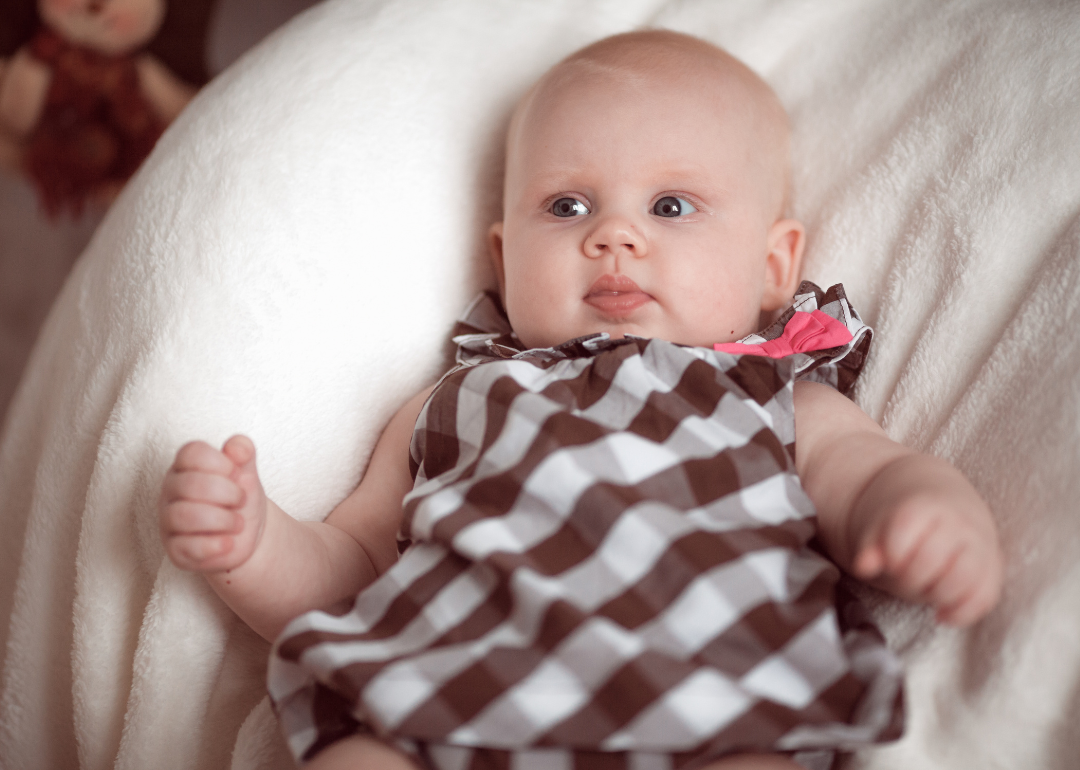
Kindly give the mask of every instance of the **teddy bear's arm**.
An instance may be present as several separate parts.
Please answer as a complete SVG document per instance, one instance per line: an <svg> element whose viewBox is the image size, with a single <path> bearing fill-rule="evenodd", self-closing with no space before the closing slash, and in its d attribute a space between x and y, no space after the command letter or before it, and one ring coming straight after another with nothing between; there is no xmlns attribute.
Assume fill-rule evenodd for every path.
<svg viewBox="0 0 1080 770"><path fill-rule="evenodd" d="M21 139L28 134L37 124L41 116L52 75L51 70L44 64L33 57L25 46L17 52L0 74L0 124L10 133Z"/></svg>
<svg viewBox="0 0 1080 770"><path fill-rule="evenodd" d="M176 77L166 66L149 54L143 54L135 61L142 92L160 118L169 124L183 109L195 94L197 89Z"/></svg>
<svg viewBox="0 0 1080 770"><path fill-rule="evenodd" d="M0 168L12 170L18 168L19 156L19 147L17 142L0 121ZM7 59L0 59L0 88L4 81L4 74L8 63Z"/></svg>

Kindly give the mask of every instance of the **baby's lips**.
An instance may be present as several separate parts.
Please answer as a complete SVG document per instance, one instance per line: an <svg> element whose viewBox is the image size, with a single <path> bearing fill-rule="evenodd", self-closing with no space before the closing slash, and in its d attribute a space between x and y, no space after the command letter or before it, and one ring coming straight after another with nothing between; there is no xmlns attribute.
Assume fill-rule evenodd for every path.
<svg viewBox="0 0 1080 770"><path fill-rule="evenodd" d="M642 290L633 280L626 276L605 274L595 281L584 298L586 303L608 316L623 316L628 315L647 303L654 301L652 296Z"/></svg>
<svg viewBox="0 0 1080 770"><path fill-rule="evenodd" d="M624 316L630 314L642 306L654 300L651 296L643 292L628 292L615 294L601 294L591 295L585 298L585 302L607 316Z"/></svg>
<svg viewBox="0 0 1080 770"><path fill-rule="evenodd" d="M617 275L608 274L604 274L597 279L590 287L586 295L586 299L596 295L630 293L643 293L639 286L631 279L627 276L621 274Z"/></svg>

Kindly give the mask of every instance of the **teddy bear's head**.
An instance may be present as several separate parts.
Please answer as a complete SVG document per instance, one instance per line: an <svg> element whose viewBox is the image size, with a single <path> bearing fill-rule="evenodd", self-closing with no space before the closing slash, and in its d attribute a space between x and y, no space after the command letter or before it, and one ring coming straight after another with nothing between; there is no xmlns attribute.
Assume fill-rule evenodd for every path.
<svg viewBox="0 0 1080 770"><path fill-rule="evenodd" d="M163 22L166 6L166 0L38 0L38 8L43 22L68 41L108 55L120 55L129 53L148 43L155 35Z"/></svg>

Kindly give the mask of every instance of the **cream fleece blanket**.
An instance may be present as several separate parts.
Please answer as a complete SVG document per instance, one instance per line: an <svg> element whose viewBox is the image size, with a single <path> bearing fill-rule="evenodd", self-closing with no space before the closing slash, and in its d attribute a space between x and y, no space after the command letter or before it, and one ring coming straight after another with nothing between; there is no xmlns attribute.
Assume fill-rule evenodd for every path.
<svg viewBox="0 0 1080 770"><path fill-rule="evenodd" d="M0 452L0 607L3 665L0 683L0 763L6 768L285 768L289 764L263 691L266 644L237 621L197 576L181 573L164 558L157 532L156 499L160 479L178 445L194 437L220 442L235 431L254 436L269 494L299 519L321 518L356 484L379 430L398 404L440 372L445 334L461 306L489 277L481 255L482 230L498 215L501 134L514 99L553 61L597 37L642 26L663 26L702 35L742 57L774 85L794 119L796 210L811 232L805 277L824 285L840 280L878 335L857 399L895 438L954 461L988 499L998 519L1008 557L1007 590L998 611L970 632L936 628L925 612L879 598L874 606L909 667L909 730L902 742L858 756L855 767L1066 769L1080 753L1080 542L1076 503L1080 496L1080 14L1074 2L967 0L541 0L331 0L295 20L211 84L168 133L97 232L47 322L6 424Z"/></svg>

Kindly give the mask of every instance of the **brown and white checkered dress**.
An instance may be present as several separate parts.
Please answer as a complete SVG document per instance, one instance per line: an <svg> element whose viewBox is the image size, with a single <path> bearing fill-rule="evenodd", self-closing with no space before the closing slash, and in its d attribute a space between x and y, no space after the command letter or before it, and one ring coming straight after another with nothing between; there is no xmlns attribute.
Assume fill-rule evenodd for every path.
<svg viewBox="0 0 1080 770"><path fill-rule="evenodd" d="M477 768L654 770L697 767L726 753L749 750L786 751L811 767L841 750L898 736L902 719L900 666L854 601L838 599L838 569L812 548L816 514L795 473L793 381L807 377L849 390L865 358L872 336L836 285L827 292L804 282L792 308L751 343L778 337L795 310L821 310L846 325L854 338L842 347L772 359L636 338L612 340L600 334L541 350L522 350L494 296L474 301L458 328L459 365L442 379L418 418L410 448L416 486L406 498L403 537L411 543L396 564L357 597L353 610L341 617L313 611L295 620L276 642L268 685L294 755L302 761L342 736L359 731L380 735L438 770Z"/></svg>

